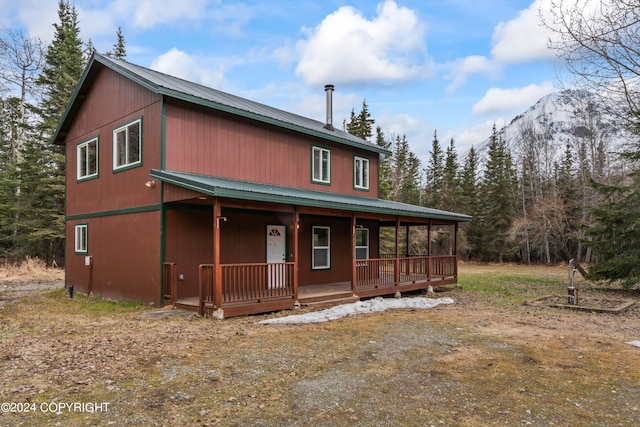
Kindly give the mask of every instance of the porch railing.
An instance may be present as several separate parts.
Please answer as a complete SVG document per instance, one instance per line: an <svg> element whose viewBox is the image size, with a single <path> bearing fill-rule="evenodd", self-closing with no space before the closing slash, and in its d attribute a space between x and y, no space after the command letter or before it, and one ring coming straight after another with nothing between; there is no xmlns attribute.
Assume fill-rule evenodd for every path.
<svg viewBox="0 0 640 427"><path fill-rule="evenodd" d="M393 258L379 258L377 259L360 259L356 260L356 288L372 288L394 285L395 259Z"/></svg>
<svg viewBox="0 0 640 427"><path fill-rule="evenodd" d="M213 264L204 264L199 266L200 307L214 307L222 304L255 303L271 300L287 298L293 298L293 282L294 262L284 262L282 263L258 263L236 264L221 264L222 278L222 302L215 301L214 278L215 271Z"/></svg>
<svg viewBox="0 0 640 427"><path fill-rule="evenodd" d="M294 262L284 262L282 263L262 263L240 264L222 264L223 303L231 303L270 299L274 298L293 297L293 280Z"/></svg>
<svg viewBox="0 0 640 427"><path fill-rule="evenodd" d="M457 277L457 270L456 268L457 264L455 256L433 256L432 259L432 267L431 276L433 277L442 278Z"/></svg>
<svg viewBox="0 0 640 427"><path fill-rule="evenodd" d="M210 264L199 265L199 300L198 313L203 316L205 307L208 308L212 308L216 305L214 283L215 272L214 265Z"/></svg>
<svg viewBox="0 0 640 427"><path fill-rule="evenodd" d="M456 278L456 256L410 256L412 257L368 259L356 260L356 289L365 289L387 287L436 279Z"/></svg>
<svg viewBox="0 0 640 427"><path fill-rule="evenodd" d="M178 282L177 264L173 263L163 263L163 297L164 303L173 304L177 299L177 280Z"/></svg>

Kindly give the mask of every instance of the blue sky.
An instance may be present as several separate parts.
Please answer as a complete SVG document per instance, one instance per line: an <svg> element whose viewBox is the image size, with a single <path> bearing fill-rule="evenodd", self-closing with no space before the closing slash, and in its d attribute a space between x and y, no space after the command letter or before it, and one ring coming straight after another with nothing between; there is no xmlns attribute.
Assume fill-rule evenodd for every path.
<svg viewBox="0 0 640 427"><path fill-rule="evenodd" d="M443 146L453 137L459 154L487 138L493 123L502 126L543 96L557 89L557 74L561 67L546 44L551 32L539 25L539 9L545 14L552 0L384 0L378 1L298 0L248 1L204 0L75 0L83 40L91 39L99 52L109 51L115 42L117 27L122 27L129 61L321 121L325 119L325 84L334 83L334 124L340 127L353 108L358 114L365 99L376 124L388 135L406 135L414 152L426 162L435 130ZM52 38L57 16L58 0L0 0L0 27L21 29L48 42Z"/></svg>

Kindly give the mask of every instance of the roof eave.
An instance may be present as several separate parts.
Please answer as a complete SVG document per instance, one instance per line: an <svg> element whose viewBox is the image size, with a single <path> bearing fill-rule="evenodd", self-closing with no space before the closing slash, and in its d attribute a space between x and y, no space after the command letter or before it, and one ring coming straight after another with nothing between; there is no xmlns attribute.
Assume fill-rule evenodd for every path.
<svg viewBox="0 0 640 427"><path fill-rule="evenodd" d="M195 183L191 180L178 177L174 174L159 170L151 170L150 175L164 182L214 197L221 197L254 201L296 205L319 208L332 209L363 212L377 214L394 215L417 218L423 218L443 220L459 222L467 222L473 220L469 216L458 214L453 215L446 212L433 212L428 214L399 209L390 209L387 207L365 206L332 201L328 202L312 198L304 199L293 196L279 195L275 196L267 194L223 188L202 183Z"/></svg>
<svg viewBox="0 0 640 427"><path fill-rule="evenodd" d="M154 93L235 115L319 138L380 154L391 155L391 151L366 142L361 143L334 135L275 119L248 111L229 106L163 87L144 78L101 55L94 52L80 80L54 135L54 143L61 144L64 138L60 138L60 133L69 116L69 114L86 79L95 62L99 63L133 81Z"/></svg>

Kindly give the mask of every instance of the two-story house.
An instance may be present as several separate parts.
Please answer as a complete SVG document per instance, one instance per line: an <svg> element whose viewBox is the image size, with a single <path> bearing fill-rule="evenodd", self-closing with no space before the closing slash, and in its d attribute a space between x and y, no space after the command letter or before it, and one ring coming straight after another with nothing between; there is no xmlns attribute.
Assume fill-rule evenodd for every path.
<svg viewBox="0 0 640 427"><path fill-rule="evenodd" d="M457 282L456 238L459 222L470 220L469 216L383 200L378 197L378 167L389 151L331 126L331 85L326 86L328 122L319 122L113 58L93 54L55 133L54 142L66 148L66 284L81 292L98 294L109 299L139 300L156 306L169 303L223 317L285 309L304 302L378 296Z"/></svg>

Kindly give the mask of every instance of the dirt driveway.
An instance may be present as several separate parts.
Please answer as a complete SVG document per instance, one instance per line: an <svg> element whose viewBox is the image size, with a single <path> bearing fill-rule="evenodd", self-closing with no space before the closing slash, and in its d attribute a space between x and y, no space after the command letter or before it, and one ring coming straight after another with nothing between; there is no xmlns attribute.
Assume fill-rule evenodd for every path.
<svg viewBox="0 0 640 427"><path fill-rule="evenodd" d="M521 302L562 288L551 283L565 272L545 269L504 271L482 266L462 266L461 289L445 293L456 302L427 310L398 310L309 325L257 325L256 321L288 314L283 313L227 319L223 321L186 316L148 316L149 308L76 297L71 301L62 290L30 292L27 297L10 300L0 308L0 370L2 374L0 426L28 425L305 426L481 426L492 425L577 426L640 425L640 349L624 343L640 339L640 308L635 306L625 313L615 315L526 306ZM639 300L638 294L585 288L582 293Z"/></svg>

